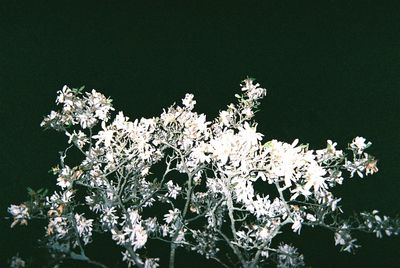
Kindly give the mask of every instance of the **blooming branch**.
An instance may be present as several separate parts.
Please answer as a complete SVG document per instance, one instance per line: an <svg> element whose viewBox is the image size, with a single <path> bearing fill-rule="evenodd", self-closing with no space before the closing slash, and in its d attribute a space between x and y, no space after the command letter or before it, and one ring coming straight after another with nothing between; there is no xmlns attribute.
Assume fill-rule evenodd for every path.
<svg viewBox="0 0 400 268"><path fill-rule="evenodd" d="M122 259L130 267L159 267L160 257L149 254L148 247L151 240L163 241L170 246L169 267L174 268L176 249L180 247L193 251L224 266L259 267L266 263L275 262L278 267L298 267L304 265L304 258L295 247L278 240L284 226L290 226L293 232L300 234L303 227L321 226L333 232L333 242L343 250L351 252L358 246L352 233L359 231L373 233L378 237L400 234L400 219L382 216L376 211L345 219L340 203L341 198L334 196L332 189L354 176L364 177L378 172L377 160L365 151L372 143L361 137L356 137L348 146L349 153L336 149L337 144L328 139L326 148L314 150L296 140L290 143L275 140L263 141L263 135L258 132L254 116L267 91L248 77L241 85L242 95L237 94L237 103L228 105L214 120L208 121L205 115L194 112L196 102L193 94L186 94L181 105L172 105L158 117L137 119L132 121L120 111L112 118L112 100L94 90L83 94L83 88L73 89L65 86L59 92L55 102L62 109L50 113L40 125L65 133L69 147L60 154L60 163L51 170L56 177L56 184L61 189L48 196L44 190L30 192L31 200L19 205L11 205L8 210L13 218L12 226L27 225L29 220L37 218L47 219L48 223L44 237L48 249L57 264L67 258L106 267L86 256L84 248L95 240L98 233L107 233L113 242L121 249ZM82 156L78 165L67 164L69 151L75 148ZM14 257L13 262L23 267L23 261Z"/></svg>

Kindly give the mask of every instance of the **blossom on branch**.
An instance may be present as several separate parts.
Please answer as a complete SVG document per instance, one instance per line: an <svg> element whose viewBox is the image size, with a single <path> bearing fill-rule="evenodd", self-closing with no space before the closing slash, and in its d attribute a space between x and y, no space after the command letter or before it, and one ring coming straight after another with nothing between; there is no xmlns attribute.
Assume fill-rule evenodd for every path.
<svg viewBox="0 0 400 268"><path fill-rule="evenodd" d="M286 230L301 235L304 228L319 226L334 232L332 242L344 251L353 252L358 246L353 235L358 232L372 233L379 237L400 234L400 219L381 216L377 211L360 213L359 218L346 219L341 208L341 198L335 196L332 188L355 176L364 177L378 172L377 160L364 151L372 144L362 137L356 137L348 146L348 153L337 148L337 143L327 139L326 148L313 150L298 140L288 143L276 139L265 141L263 134L257 131L257 122L253 119L267 91L252 79L247 77L241 84L241 94L236 94L237 102L230 104L212 120L194 111L196 101L193 94L185 94L181 105L173 105L164 110L159 117L131 119L119 110L113 118L111 114L114 109L110 99L94 89L89 92L65 86L57 93L56 104L60 106L59 111L51 111L40 125L66 134L69 146L60 153L60 163L51 170L61 191L48 195L31 191L31 200L18 206L12 205L7 209L13 218L12 227L18 224L26 225L28 220L46 218L48 222L43 241L57 264L68 258L100 265L85 254L85 246L94 241L99 233L104 233L121 249L123 261L130 267L158 267L160 259L147 251L152 245L149 241L156 240L168 244L170 268L174 266L176 249L180 247L193 251L226 267L259 267L275 262L277 267L304 267L304 258L294 246L283 243L278 235ZM82 158L67 159L74 147Z"/></svg>

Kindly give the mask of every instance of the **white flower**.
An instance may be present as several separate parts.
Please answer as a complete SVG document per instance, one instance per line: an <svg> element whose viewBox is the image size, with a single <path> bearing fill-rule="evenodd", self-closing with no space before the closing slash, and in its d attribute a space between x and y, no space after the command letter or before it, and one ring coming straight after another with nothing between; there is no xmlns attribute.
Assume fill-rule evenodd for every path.
<svg viewBox="0 0 400 268"><path fill-rule="evenodd" d="M226 126L229 126L232 119L232 113L227 111L222 111L219 113L219 117L220 119L222 124Z"/></svg>
<svg viewBox="0 0 400 268"><path fill-rule="evenodd" d="M141 220L141 216L138 212L137 210L134 210L130 208L128 208L127 212L128 220L129 224L138 224ZM126 224L126 215L125 213L122 217L125 221L124 220L123 224Z"/></svg>
<svg viewBox="0 0 400 268"><path fill-rule="evenodd" d="M231 184L234 185L234 189L236 197L237 202L241 202L245 204L249 207L249 206L254 208L254 204L252 205L251 205L253 200L254 194L254 189L252 185L251 181L248 180L244 178L238 177L234 177L236 178L232 179ZM264 213L264 212L261 208L264 204L261 203L265 200L262 200L260 205L255 212L256 214L260 215ZM225 191L225 195L230 195L230 193ZM252 209L251 207L250 210Z"/></svg>
<svg viewBox="0 0 400 268"><path fill-rule="evenodd" d="M291 228L292 228L293 232L297 232L299 235L301 230L303 219L299 216L301 215L296 215Z"/></svg>
<svg viewBox="0 0 400 268"><path fill-rule="evenodd" d="M260 86L258 83L254 84L253 85L254 79L250 78L248 78L244 80L242 86L242 91L245 91L247 96L252 100L256 100L262 98L266 95L266 89L258 87Z"/></svg>
<svg viewBox="0 0 400 268"><path fill-rule="evenodd" d="M295 139L292 144L285 143L274 140L268 142L264 145L265 151L269 154L271 161L269 166L270 172L269 172L271 177L283 177L285 184L285 188L289 188L293 182L297 183L298 177L304 175L295 171L298 170L304 166L306 162L311 160L310 156L302 153L302 146L296 146L298 142L298 139Z"/></svg>
<svg viewBox="0 0 400 268"><path fill-rule="evenodd" d="M144 268L155 268L159 267L159 264L157 263L159 260L159 258L147 258L145 261Z"/></svg>
<svg viewBox="0 0 400 268"><path fill-rule="evenodd" d="M125 243L126 242L126 238L124 233L114 229L111 229L112 238L115 242L116 240L117 245L121 245Z"/></svg>
<svg viewBox="0 0 400 268"><path fill-rule="evenodd" d="M99 131L98 134L93 136L93 138L99 140L96 142L96 146L102 142L103 142L105 147L109 147L111 144L112 139L113 141L113 136L115 131L111 129L107 128L107 127L104 121L102 123L102 129L104 130Z"/></svg>
<svg viewBox="0 0 400 268"><path fill-rule="evenodd" d="M123 112L121 110L117 115L113 123L114 126L119 130L127 130L131 127L133 127L133 125L129 124L131 122L128 122L129 118L124 116Z"/></svg>
<svg viewBox="0 0 400 268"><path fill-rule="evenodd" d="M71 179L72 173L70 167L66 165L64 168L62 168L57 179L57 185L61 187L63 189L70 187L72 183L72 177Z"/></svg>
<svg viewBox="0 0 400 268"><path fill-rule="evenodd" d="M169 226L166 224L164 224L160 226L160 231L162 236L164 237L168 235L169 231Z"/></svg>
<svg viewBox="0 0 400 268"><path fill-rule="evenodd" d="M77 214L76 212L75 216L76 226L79 236L83 239L85 245L89 243L90 240L92 235L93 219L85 219L87 218L83 217L83 214Z"/></svg>
<svg viewBox="0 0 400 268"><path fill-rule="evenodd" d="M190 156L194 159L197 164L197 162L201 163L205 163L205 162L209 163L211 159L208 153L210 152L210 148L208 143L201 142L198 146L192 148Z"/></svg>
<svg viewBox="0 0 400 268"><path fill-rule="evenodd" d="M179 214L180 213L179 209L175 208L174 210L169 210L167 214L164 215L164 219L167 224L169 224L175 220Z"/></svg>
<svg viewBox="0 0 400 268"><path fill-rule="evenodd" d="M192 110L193 109L195 104L196 104L196 101L192 98L194 98L194 95L192 94L186 94L184 99L182 99L182 101L183 105L189 109L190 110Z"/></svg>
<svg viewBox="0 0 400 268"><path fill-rule="evenodd" d="M278 262L277 267L281 268L296 267L303 267L304 265L304 260L303 255L300 255L297 251L297 249L289 245L285 244L281 244L278 248L278 252L280 253L278 256Z"/></svg>
<svg viewBox="0 0 400 268"><path fill-rule="evenodd" d="M268 196L264 197L259 196L257 193L256 200L247 201L248 203L247 208L254 214L255 214L258 219L262 218L264 216L268 215L268 214L270 210L270 201Z"/></svg>
<svg viewBox="0 0 400 268"><path fill-rule="evenodd" d="M312 162L309 166L307 172L306 179L307 181L305 185L304 184L304 188L307 192L312 187L314 187L314 190L317 191L321 188L327 188L327 186L325 182L325 178L323 176L327 173L325 172L327 171L317 164L317 162Z"/></svg>
<svg viewBox="0 0 400 268"><path fill-rule="evenodd" d="M61 91L57 91L58 95L56 99L56 103L59 104L64 104L64 108L73 106L73 94L71 90L68 86L64 85Z"/></svg>
<svg viewBox="0 0 400 268"><path fill-rule="evenodd" d="M134 249L134 251L141 248L146 244L148 237L147 233L144 229L140 224L135 224L131 227L124 226L123 231L124 235L128 237L128 241L130 242Z"/></svg>
<svg viewBox="0 0 400 268"><path fill-rule="evenodd" d="M89 112L87 111L83 111L76 115L78 121L83 129L90 128L94 126L97 122L97 119Z"/></svg>
<svg viewBox="0 0 400 268"><path fill-rule="evenodd" d="M356 150L357 152L357 154L362 154L362 152L372 144L371 142L365 143L366 141L366 139L362 137L358 137L358 136L354 139L353 140L351 144L350 143L350 148Z"/></svg>
<svg viewBox="0 0 400 268"><path fill-rule="evenodd" d="M68 227L69 229L67 218L59 216L55 216L57 217L50 218L49 223L47 229L47 235L54 235L59 239L64 237L68 232Z"/></svg>
<svg viewBox="0 0 400 268"><path fill-rule="evenodd" d="M254 115L253 110L252 112L251 108L248 107L244 109L241 111L241 113L249 118L253 117Z"/></svg>
<svg viewBox="0 0 400 268"><path fill-rule="evenodd" d="M174 185L172 181L168 181L166 184L168 188L168 194L167 192L166 196L171 197L174 199L176 199L177 196L180 192L182 188L178 185Z"/></svg>
<svg viewBox="0 0 400 268"><path fill-rule="evenodd" d="M59 176L57 179L57 185L61 187L62 189L67 188L71 186L71 182L69 181L67 177L63 176Z"/></svg>
<svg viewBox="0 0 400 268"><path fill-rule="evenodd" d="M80 148L82 148L89 140L84 132L80 131L80 129L77 133L74 129L73 133L68 133L70 132L66 131L66 134L69 138L68 142L69 144L73 142L74 143Z"/></svg>
<svg viewBox="0 0 400 268"><path fill-rule="evenodd" d="M259 236L260 238L265 240L270 236L270 232L267 228L263 227L263 229L262 227L259 233Z"/></svg>
<svg viewBox="0 0 400 268"><path fill-rule="evenodd" d="M161 114L160 118L163 123L163 125L164 127L170 124L176 120L176 115L170 111L171 109L168 110L168 112L164 109L162 114Z"/></svg>
<svg viewBox="0 0 400 268"><path fill-rule="evenodd" d="M309 190L305 189L304 190L304 186L300 186L298 185L295 189L291 189L290 191L292 194L292 198L291 196L290 200L295 200L299 195L303 195L307 200L308 196L312 195L312 194Z"/></svg>
<svg viewBox="0 0 400 268"><path fill-rule="evenodd" d="M251 126L247 123L249 122L245 122L243 126L239 127L239 131L238 136L241 142L248 144L249 148L251 146L257 145L260 140L262 140L263 135L261 133L257 133L256 131L256 127L249 127Z"/></svg>
<svg viewBox="0 0 400 268"><path fill-rule="evenodd" d="M111 106L111 100L108 99L102 94L93 89L90 94L87 91L86 95L87 97L85 98L90 109L90 110L94 110L95 114L93 115L104 122L108 121L108 115L110 111L115 109Z"/></svg>
<svg viewBox="0 0 400 268"><path fill-rule="evenodd" d="M30 217L28 209L26 205L22 204L18 206L16 205L12 205L8 208L8 212L12 215L14 220L10 227L13 227L19 223L22 225L26 225L28 224L27 220L31 218Z"/></svg>
<svg viewBox="0 0 400 268"><path fill-rule="evenodd" d="M359 177L363 178L363 172L365 169L365 167L361 161L357 160L356 159L354 163L350 161L346 161L345 165L344 166L350 173L350 178L352 178L356 172Z"/></svg>
<svg viewBox="0 0 400 268"><path fill-rule="evenodd" d="M235 137L234 133L231 129L227 131L223 132L219 137L211 140L210 143L212 152L215 157L215 158L219 160L221 165L223 165L227 163L229 157L237 145L237 137Z"/></svg>
<svg viewBox="0 0 400 268"><path fill-rule="evenodd" d="M176 240L177 243L185 241L185 231L186 231L185 229L181 229L179 232L177 237Z"/></svg>
<svg viewBox="0 0 400 268"><path fill-rule="evenodd" d="M10 263L10 268L24 268L26 264L24 260L17 254L17 255L12 257Z"/></svg>
<svg viewBox="0 0 400 268"><path fill-rule="evenodd" d="M70 202L73 196L73 192L74 194L73 190L70 189L70 190L65 191L62 193L61 200L63 203L67 203Z"/></svg>
<svg viewBox="0 0 400 268"><path fill-rule="evenodd" d="M135 262L131 256L128 250L127 250L123 252L122 253L122 261L123 261L127 262L128 266L128 268L132 266L133 265L135 265Z"/></svg>
<svg viewBox="0 0 400 268"><path fill-rule="evenodd" d="M347 224L343 224L339 229L334 235L335 243L335 245L341 245L342 247L342 249L341 250L350 252L355 248L360 247L354 243L358 240L352 238L351 233L350 235L349 227Z"/></svg>
<svg viewBox="0 0 400 268"><path fill-rule="evenodd" d="M115 226L118 222L119 217L115 215L116 211L116 208L114 207L105 207L103 210L103 212L100 221L106 226L110 227Z"/></svg>

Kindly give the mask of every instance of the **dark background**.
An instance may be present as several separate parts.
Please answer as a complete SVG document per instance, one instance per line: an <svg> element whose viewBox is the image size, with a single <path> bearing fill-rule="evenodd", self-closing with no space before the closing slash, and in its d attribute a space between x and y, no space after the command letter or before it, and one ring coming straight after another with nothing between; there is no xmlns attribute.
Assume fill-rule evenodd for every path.
<svg viewBox="0 0 400 268"><path fill-rule="evenodd" d="M336 140L343 149L357 134L374 142L370 152L379 158L379 173L365 179L350 179L335 192L343 197L343 207L347 212L377 209L388 215L394 215L400 211L399 142L400 72L400 10L398 5L383 1L342 2L336 1L244 1L194 4L192 0L181 4L144 1L128 5L120 1L107 4L83 1L78 4L56 1L28 3L16 1L0 1L0 177L1 181L0 194L0 267L6 266L6 259L18 252L24 257L34 253L35 240L44 233L41 225L9 229L10 221L4 220L6 209L11 203L18 204L26 199L26 187L55 189L55 178L46 172L58 161L58 151L65 148L66 140L61 134L39 128L42 117L55 108L56 91L66 84L75 87L85 85L88 90L94 88L113 98L115 108L134 118L158 116L163 108L181 100L186 92L194 93L198 104L196 111L207 113L209 120L234 99L234 94L239 92L239 82L247 76L255 77L269 91L257 116L260 132L264 133L266 139L274 138L288 142L298 138L312 148L323 148L327 139ZM398 267L400 263L400 238L375 239L373 235L358 235L363 246L356 255L338 252L331 233L327 231L303 229L301 237L294 236L292 241L305 255L306 263L313 267ZM179 266L203 267L199 260L180 251L178 259ZM100 245L94 253L94 258L109 261L108 251Z"/></svg>

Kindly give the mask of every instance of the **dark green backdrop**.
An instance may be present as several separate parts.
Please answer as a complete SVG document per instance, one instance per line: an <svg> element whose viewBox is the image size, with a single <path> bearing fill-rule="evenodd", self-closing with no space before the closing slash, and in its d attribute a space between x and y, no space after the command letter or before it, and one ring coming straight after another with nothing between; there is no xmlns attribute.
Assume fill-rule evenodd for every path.
<svg viewBox="0 0 400 268"><path fill-rule="evenodd" d="M354 136L361 135L374 142L371 151L379 160L380 172L372 177L347 181L336 193L342 195L344 209L348 211L378 208L389 216L400 212L399 140L400 68L400 6L383 1L370 1L341 3L333 0L316 4L308 1L248 1L193 4L157 3L151 0L129 5L120 0L106 5L83 1L79 3L52 1L45 3L14 0L0 2L0 192L0 268L6 263L6 259L19 250L23 257L33 253L34 240L43 233L42 227L34 224L30 228L20 227L10 230L8 221L3 220L7 205L24 201L26 185L35 188L44 186L54 189L55 179L46 172L57 162L58 150L65 147L66 141L62 135L40 129L39 124L43 116L53 109L56 92L65 84L97 89L113 98L116 109L122 110L132 118L156 116L166 107L182 98L186 92L194 93L198 102L197 111L205 112L210 118L232 101L239 88L239 82L248 75L254 77L269 90L257 117L260 131L269 139L274 138L289 142L297 138L314 148L324 146L326 139L336 140L343 148ZM337 252L331 233L318 230L305 230L300 237L294 236L293 241L305 255L307 264L313 267L400 267L400 238L377 240L371 235L358 236L363 246L355 256ZM181 254L178 260L180 267L201 267L201 263L195 257ZM107 252L101 245L96 247L95 258L107 260Z"/></svg>

